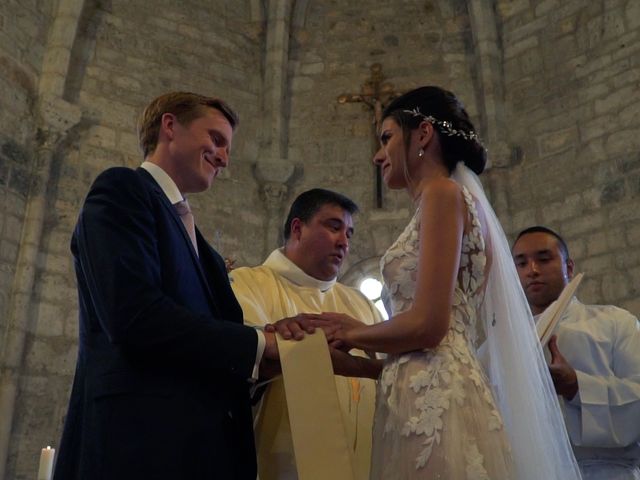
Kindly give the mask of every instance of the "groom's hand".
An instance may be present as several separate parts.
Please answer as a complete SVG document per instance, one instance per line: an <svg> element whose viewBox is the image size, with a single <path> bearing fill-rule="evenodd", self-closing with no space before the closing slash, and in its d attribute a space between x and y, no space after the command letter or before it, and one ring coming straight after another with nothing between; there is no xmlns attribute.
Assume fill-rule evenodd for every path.
<svg viewBox="0 0 640 480"><path fill-rule="evenodd" d="M299 340L303 339L305 333L314 333L315 327L312 320L308 314L299 314L295 316L282 319L272 324L265 325L265 332L278 332L284 339L288 340L292 339Z"/></svg>

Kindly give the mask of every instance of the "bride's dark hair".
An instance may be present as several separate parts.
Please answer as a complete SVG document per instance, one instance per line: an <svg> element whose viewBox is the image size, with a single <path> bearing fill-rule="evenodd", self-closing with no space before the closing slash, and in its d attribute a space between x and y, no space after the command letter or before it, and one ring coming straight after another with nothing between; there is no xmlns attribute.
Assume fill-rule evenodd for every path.
<svg viewBox="0 0 640 480"><path fill-rule="evenodd" d="M411 130L416 129L426 117L433 117L437 122L432 122L435 129L439 134L439 138L444 163L450 173L454 170L458 162L462 161L470 169L477 174L483 173L487 159L486 150L477 138L474 127L467 113L462 104L453 93L436 86L424 86L413 90L393 100L383 111L383 119L389 117L394 119L402 128L406 147L408 148ZM449 122L450 127L443 126L444 122ZM451 134L454 130L460 133Z"/></svg>

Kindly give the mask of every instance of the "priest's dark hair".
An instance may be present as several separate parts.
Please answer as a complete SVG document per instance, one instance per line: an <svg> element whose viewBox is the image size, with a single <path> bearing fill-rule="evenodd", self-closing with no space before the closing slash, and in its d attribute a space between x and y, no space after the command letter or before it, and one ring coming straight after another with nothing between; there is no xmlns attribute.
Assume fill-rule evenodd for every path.
<svg viewBox="0 0 640 480"><path fill-rule="evenodd" d="M563 256L565 261L570 259L568 246L564 239L556 232L549 228L544 226L536 225L527 228L519 232L514 242L514 246L517 241L523 236L527 234L534 233L544 233L552 236L557 240L560 251Z"/></svg>
<svg viewBox="0 0 640 480"><path fill-rule="evenodd" d="M319 188L315 188L301 193L294 201L291 207L284 225L283 235L285 243L289 240L291 232L291 223L296 217L306 224L325 204L337 205L352 215L359 211L357 204L342 194L329 190Z"/></svg>

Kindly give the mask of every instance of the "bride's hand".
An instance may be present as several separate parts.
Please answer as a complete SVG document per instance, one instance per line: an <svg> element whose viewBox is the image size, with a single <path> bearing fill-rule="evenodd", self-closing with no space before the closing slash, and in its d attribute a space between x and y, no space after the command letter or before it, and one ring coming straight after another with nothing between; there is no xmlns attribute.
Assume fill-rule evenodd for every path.
<svg viewBox="0 0 640 480"><path fill-rule="evenodd" d="M323 328L333 343L333 346L347 351L352 347L347 338L348 332L356 328L365 326L364 323L348 315L335 312L322 312L324 313L315 315L314 325L318 327Z"/></svg>

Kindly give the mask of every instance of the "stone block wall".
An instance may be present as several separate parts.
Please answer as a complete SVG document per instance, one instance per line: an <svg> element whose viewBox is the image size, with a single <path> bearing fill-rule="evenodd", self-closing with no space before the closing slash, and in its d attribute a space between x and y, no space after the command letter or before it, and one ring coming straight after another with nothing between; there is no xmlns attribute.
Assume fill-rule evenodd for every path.
<svg viewBox="0 0 640 480"><path fill-rule="evenodd" d="M0 341L7 325L7 309L15 267L33 166L33 144L36 134L33 107L37 94L37 84L46 38L46 28L53 2L19 1L8 1L0 4L0 93L0 124L2 128L0 135Z"/></svg>
<svg viewBox="0 0 640 480"><path fill-rule="evenodd" d="M239 0L188 1L102 0L84 3L63 97L82 111L80 122L53 159L45 221L37 259L35 285L24 327L27 332L8 462L8 478L34 478L40 447L58 442L72 380L77 348L77 301L69 241L82 201L95 175L112 165L137 166L141 160L135 129L137 115L153 96L169 90L184 89L223 97L240 112L241 124L234 141L230 167L208 192L190 198L199 227L216 248L245 266L261 263L267 211L254 176L254 164L265 157L265 144L279 139L261 138L265 59L265 3ZM639 152L640 132L640 8L637 1L496 0L494 11L501 51L501 69L494 77L503 83L505 115L493 124L508 126L497 135L511 148L507 169L500 169L501 215L510 235L534 222L549 225L566 236L579 270L588 273L580 295L587 302L616 303L640 315L640 161ZM359 93L373 63L381 63L385 75L399 92L427 84L443 85L461 97L480 132L483 105L469 4L466 0L349 0L308 0L304 19L289 30L286 108L286 160L303 166L277 220L281 224L291 199L301 191L318 186L344 192L361 206L350 259L343 272L354 271L382 254L406 225L414 208L405 193L385 191L385 208L374 208L373 131L371 111L359 103L337 104L340 93ZM43 0L10 1L0 4L0 200L0 314L7 308L34 164L37 87L48 33L58 2ZM5 333L6 315L0 316L0 332Z"/></svg>
<svg viewBox="0 0 640 480"><path fill-rule="evenodd" d="M289 148L289 159L304 164L304 176L295 187L295 194L312 187L319 186L345 193L358 203L362 211L356 219L356 229L348 262L343 271L369 258L382 255L411 217L414 208L405 192L385 190L384 209L375 209L375 179L372 158L379 145L374 138L373 111L361 103L338 104L337 97L343 93L360 94L362 84L371 77L370 65L381 62L386 81L393 82L396 91L404 92L421 85L439 85L454 91L463 101L472 117L477 120L476 94L473 75L474 60L469 18L465 1L424 1L382 2L375 0L359 0L347 2L310 2L306 24L292 33L290 76L291 102Z"/></svg>
<svg viewBox="0 0 640 480"><path fill-rule="evenodd" d="M76 286L69 243L80 207L92 181L99 172L110 166L136 167L142 160L136 133L137 118L147 102L157 95L170 90L184 90L223 97L239 112L241 123L233 144L230 168L215 184L211 191L191 198L194 214L203 233L224 253L236 254L237 239L245 239L250 246L252 237L261 235L264 220L253 206L257 203L257 187L251 173L251 164L257 160L256 131L259 118L262 25L253 21L247 3L230 0L173 2L112 1L85 3L72 53L73 62L65 82L65 100L79 107L82 113L81 121L53 161L46 215L36 269L35 287L32 296L25 347L7 465L7 478L23 479L35 478L40 447L59 443L76 361L78 329ZM29 157L27 149L14 140L2 143L0 153L0 193L7 199L0 214L1 240L0 301L5 302L13 271L5 259L16 255L26 196L20 185L21 166ZM11 136L33 146L33 138L25 133L26 127L11 119L24 118L35 125L30 109L34 98L22 92L13 80L15 107L9 119L2 104L0 121L3 127L17 125ZM14 11L0 12L4 28L8 27L8 19L27 2L20 2L21 7L9 4ZM52 13L42 12L42 25L33 28L45 32L53 20ZM38 58L13 58L23 69L38 62ZM17 47L26 40L17 32L6 32ZM246 253L246 261L259 263L261 251L252 256ZM23 14L36 23L41 17L30 11ZM33 84L37 84L37 71L34 67ZM13 81L3 75L0 82Z"/></svg>
<svg viewBox="0 0 640 480"><path fill-rule="evenodd" d="M532 2L520 1L497 1L497 13L500 20L504 53L504 76L509 132L504 132L516 154L509 174L508 197L512 220L512 234L532 224L544 224L559 231L567 240L578 270L587 273L579 295L586 302L618 304L640 315L640 155L640 4L635 1L586 2L577 0Z"/></svg>
<svg viewBox="0 0 640 480"><path fill-rule="evenodd" d="M33 323L27 317L17 322L11 318L11 306L17 262L31 183L36 169L35 156L37 131L34 107L37 99L38 83L51 13L54 1L10 1L0 3L0 117L1 132L0 137L0 373L4 375L4 360L13 356L12 343L8 336L32 328ZM32 462L37 461L39 449L32 453ZM0 424L6 425L10 418L0 418ZM11 470L4 478L17 478Z"/></svg>

